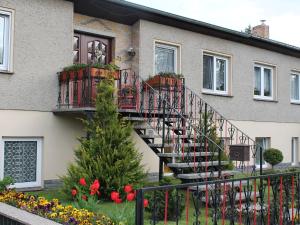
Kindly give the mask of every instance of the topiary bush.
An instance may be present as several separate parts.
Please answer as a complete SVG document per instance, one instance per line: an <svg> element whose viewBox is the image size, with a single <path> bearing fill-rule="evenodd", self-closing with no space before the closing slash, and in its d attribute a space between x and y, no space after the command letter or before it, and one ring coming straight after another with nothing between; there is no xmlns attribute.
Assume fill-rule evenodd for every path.
<svg viewBox="0 0 300 225"><path fill-rule="evenodd" d="M270 148L266 150L265 151L263 154L264 159L267 163L271 164L273 170L273 167L283 161L283 155L281 151L277 149L271 148Z"/></svg>
<svg viewBox="0 0 300 225"><path fill-rule="evenodd" d="M149 199L149 207L145 208L147 212L149 212L151 216L151 220L157 222L163 220L164 220L165 204L165 191L156 191L155 196L153 191L145 194L145 199ZM168 210L167 212L168 216L168 220L174 221L176 220L177 210L178 210L178 216L180 218L183 211L185 207L185 196L184 192L180 190L176 191L175 189L171 189L168 193ZM160 186L165 185L176 185L181 183L181 181L180 180L173 177L164 177L159 183ZM154 208L156 209L155 219L153 215L153 214ZM178 201L178 209L177 208L177 199Z"/></svg>

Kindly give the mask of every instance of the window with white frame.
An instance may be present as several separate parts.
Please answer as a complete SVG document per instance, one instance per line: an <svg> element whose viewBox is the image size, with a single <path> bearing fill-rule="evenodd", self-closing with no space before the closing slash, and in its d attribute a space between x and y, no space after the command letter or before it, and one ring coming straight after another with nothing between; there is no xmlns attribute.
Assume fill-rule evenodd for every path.
<svg viewBox="0 0 300 225"><path fill-rule="evenodd" d="M268 66L260 65L256 64L254 67L254 96L255 98L268 99L273 99L273 80L274 68Z"/></svg>
<svg viewBox="0 0 300 225"><path fill-rule="evenodd" d="M228 58L223 57L215 55L205 54L203 56L203 88L204 90L213 92L218 93L223 93L227 94L228 92Z"/></svg>
<svg viewBox="0 0 300 225"><path fill-rule="evenodd" d="M10 54L11 30L11 19L12 15L11 12L5 11L4 11L0 9L0 71L2 70L4 71L9 70L10 60Z"/></svg>
<svg viewBox="0 0 300 225"><path fill-rule="evenodd" d="M177 57L178 47L176 46L159 43L155 43L155 74L164 73L177 73Z"/></svg>
<svg viewBox="0 0 300 225"><path fill-rule="evenodd" d="M294 102L299 102L300 104L300 73L292 73L291 76L291 101Z"/></svg>
<svg viewBox="0 0 300 225"><path fill-rule="evenodd" d="M6 177L12 177L15 183L14 186L18 188L33 187L37 187L41 186L41 160L42 142L41 138L4 138L2 141L1 156L1 178Z"/></svg>
<svg viewBox="0 0 300 225"><path fill-rule="evenodd" d="M260 165L260 154L259 150L261 146L262 148L262 152L263 150L262 154L263 154L265 150L271 147L271 138L269 137L257 137L255 140L257 144L257 148L255 164L258 165ZM265 162L264 158L262 158L262 162L263 166L266 166L266 162Z"/></svg>

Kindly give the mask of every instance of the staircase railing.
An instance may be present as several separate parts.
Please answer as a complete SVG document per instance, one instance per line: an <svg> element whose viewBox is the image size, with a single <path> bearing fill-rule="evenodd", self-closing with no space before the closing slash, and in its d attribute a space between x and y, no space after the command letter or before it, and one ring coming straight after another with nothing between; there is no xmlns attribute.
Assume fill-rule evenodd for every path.
<svg viewBox="0 0 300 225"><path fill-rule="evenodd" d="M208 135L207 127L202 125L209 123L208 118L208 110L204 110L202 115L192 115L185 114L185 110L183 84L180 80L174 80L173 84L159 90L152 87L133 72L129 70L122 70L118 85L118 99L119 109L130 112L138 112L139 116L157 133L148 135L157 135L162 139L160 144L150 143L153 147L157 146L156 153L166 153L173 154L172 163L181 162L186 163L192 172L201 174L201 179L206 179L212 176L221 178L223 167L221 163L221 155L224 150L220 144L219 144ZM162 165L163 161L160 157L160 176L162 173ZM208 163L213 160L217 163L213 165ZM198 159L202 153L205 158ZM215 171L210 170L209 167L215 167ZM183 171L177 171L178 174Z"/></svg>
<svg viewBox="0 0 300 225"><path fill-rule="evenodd" d="M205 161L214 160L218 159L219 177L221 168L222 169L219 151L224 152L229 156L230 145L248 146L248 160L246 166L245 161L236 162L236 168L245 169L249 173L256 174L256 161L259 160L260 173L262 174L262 147L258 145L255 141L238 128L210 105L194 92L186 86L183 79L173 79L172 82L165 82L164 88L158 87L154 88L142 79L131 70L122 70L118 84L119 108L125 110L132 110L138 112L144 119L156 132L162 139L162 145L165 147L171 146L171 151L174 153L182 154L182 159L173 157L171 162L182 161L192 164L193 172L208 172L208 163L203 171L203 166L197 160L196 153L201 151L213 153L211 155L207 154ZM214 130L220 138L219 140L213 139L211 137ZM192 144L186 140L193 140ZM261 152L258 159L257 152ZM166 126L166 124L172 124L172 126ZM250 153L252 157L252 163L250 159ZM180 135L185 136L185 140ZM165 150L168 148L160 148Z"/></svg>

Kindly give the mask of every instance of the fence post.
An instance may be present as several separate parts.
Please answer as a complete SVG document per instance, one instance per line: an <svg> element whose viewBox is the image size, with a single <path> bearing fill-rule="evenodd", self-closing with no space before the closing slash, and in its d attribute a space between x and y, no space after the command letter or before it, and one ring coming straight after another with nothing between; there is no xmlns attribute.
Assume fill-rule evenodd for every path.
<svg viewBox="0 0 300 225"><path fill-rule="evenodd" d="M263 173L262 169L263 159L263 150L261 146L260 147L260 175L264 174Z"/></svg>
<svg viewBox="0 0 300 225"><path fill-rule="evenodd" d="M136 203L135 214L136 212L135 219L135 225L143 225L144 223L144 207L143 203L144 201L144 197L142 189L138 189L137 191L136 198Z"/></svg>
<svg viewBox="0 0 300 225"><path fill-rule="evenodd" d="M163 100L163 119L162 136L162 146L161 151L165 152L164 151L165 137L165 121L166 123L165 119L166 115L165 117L166 111L166 100ZM161 156L159 159L159 181L161 181L163 177L163 162Z"/></svg>

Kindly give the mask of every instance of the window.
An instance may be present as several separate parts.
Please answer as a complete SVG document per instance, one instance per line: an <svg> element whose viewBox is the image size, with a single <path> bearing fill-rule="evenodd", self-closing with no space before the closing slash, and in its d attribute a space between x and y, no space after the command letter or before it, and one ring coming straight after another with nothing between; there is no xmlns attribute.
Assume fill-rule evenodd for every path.
<svg viewBox="0 0 300 225"><path fill-rule="evenodd" d="M269 99L273 99L273 68L259 65L255 65L254 70L254 97L256 98Z"/></svg>
<svg viewBox="0 0 300 225"><path fill-rule="evenodd" d="M0 10L0 71L5 71L9 70L10 62L10 45L11 39L10 41L11 35L11 13L7 11L4 11Z"/></svg>
<svg viewBox="0 0 300 225"><path fill-rule="evenodd" d="M228 59L226 58L221 57L213 55L204 54L203 57L203 89L217 93L225 93L225 95L228 91Z"/></svg>
<svg viewBox="0 0 300 225"><path fill-rule="evenodd" d="M15 182L15 187L19 188L32 187L36 187L41 186L41 139L27 138L3 138L2 156L1 167L2 168L1 175L2 178L8 176L12 177Z"/></svg>
<svg viewBox="0 0 300 225"><path fill-rule="evenodd" d="M155 74L164 73L177 73L177 51L178 47L164 44L156 43L155 46Z"/></svg>
<svg viewBox="0 0 300 225"><path fill-rule="evenodd" d="M298 137L292 137L291 150L291 161L292 165L298 165L298 145L299 141Z"/></svg>
<svg viewBox="0 0 300 225"><path fill-rule="evenodd" d="M270 148L271 144L271 139L268 137L257 137L256 139L257 147L256 158L256 163L254 163L258 166L260 166L260 153L258 145L259 146L261 146L263 150L263 153L266 149ZM265 167L266 165L266 163L264 159L262 159L263 166Z"/></svg>
<svg viewBox="0 0 300 225"><path fill-rule="evenodd" d="M294 73L291 76L291 101L294 102L298 102L300 103L300 74Z"/></svg>

